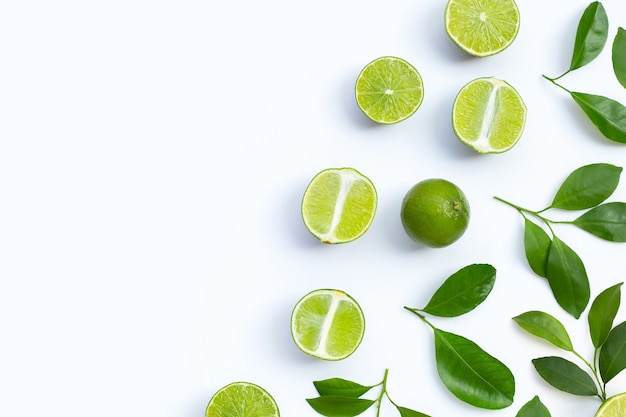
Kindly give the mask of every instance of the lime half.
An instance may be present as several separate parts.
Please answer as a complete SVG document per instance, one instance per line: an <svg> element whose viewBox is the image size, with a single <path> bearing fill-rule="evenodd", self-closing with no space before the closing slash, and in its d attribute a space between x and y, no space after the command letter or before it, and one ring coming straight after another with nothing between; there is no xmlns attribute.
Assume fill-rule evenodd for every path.
<svg viewBox="0 0 626 417"><path fill-rule="evenodd" d="M361 110L373 121L384 124L391 124L399 122L414 114L421 104L423 99L423 82L420 73L409 63L403 59L390 56L385 56L374 60L365 66L358 76L355 88L356 100Z"/></svg>
<svg viewBox="0 0 626 417"><path fill-rule="evenodd" d="M306 228L323 243L344 243L352 241L363 235L369 228L374 218L378 201L376 189L368 178L353 168L329 168L320 172L311 180L303 196L301 212Z"/></svg>
<svg viewBox="0 0 626 417"><path fill-rule="evenodd" d="M300 350L312 356L326 360L341 360L351 355L360 344L364 336L365 324L364 314L358 303L350 296L343 291L332 289L318 289L307 294L298 301L293 310L291 318L291 331L293 339Z"/></svg>
<svg viewBox="0 0 626 417"><path fill-rule="evenodd" d="M520 139L524 129L526 118L526 106L516 89L506 82L492 77L474 79L464 86L459 92L453 104L452 121L454 131L460 141L479 153L502 153L512 148Z"/></svg>
<svg viewBox="0 0 626 417"><path fill-rule="evenodd" d="M235 382L225 386L216 392L210 400L206 410L206 417L279 417L279 411L276 403L272 396L265 390L259 386L248 382Z"/></svg>
<svg viewBox="0 0 626 417"><path fill-rule="evenodd" d="M518 34L520 23L520 16L518 8L514 0L449 0L445 10L445 28L448 35L461 49L470 54L479 57L494 55L506 49L514 40Z"/></svg>
<svg viewBox="0 0 626 417"><path fill-rule="evenodd" d="M626 416L626 393L622 393L613 396L604 401L596 413L594 417L622 417Z"/></svg>

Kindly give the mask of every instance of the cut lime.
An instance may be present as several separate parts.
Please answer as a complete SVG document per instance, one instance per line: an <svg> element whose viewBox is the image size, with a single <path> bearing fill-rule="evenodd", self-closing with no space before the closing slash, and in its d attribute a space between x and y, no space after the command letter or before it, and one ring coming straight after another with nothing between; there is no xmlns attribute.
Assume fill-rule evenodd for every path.
<svg viewBox="0 0 626 417"><path fill-rule="evenodd" d="M525 126L526 116L526 106L518 92L507 82L491 77L474 79L464 86L458 94L453 104L452 121L454 131L461 142L480 153L502 153L512 148L520 139Z"/></svg>
<svg viewBox="0 0 626 417"><path fill-rule="evenodd" d="M596 413L594 417L622 417L626 416L626 393L621 393L611 397L604 401Z"/></svg>
<svg viewBox="0 0 626 417"><path fill-rule="evenodd" d="M375 187L369 179L353 168L329 168L318 173L310 182L303 196L301 211L306 228L322 242L332 244L350 242L362 236L369 228L373 220L377 206L377 193Z"/></svg>
<svg viewBox="0 0 626 417"><path fill-rule="evenodd" d="M358 76L355 88L357 102L361 110L373 121L384 124L392 124L404 120L413 114L421 105L423 98L423 83L420 73L409 63L403 59L389 56L385 56L374 60L365 66Z"/></svg>
<svg viewBox="0 0 626 417"><path fill-rule="evenodd" d="M448 35L461 49L474 56L483 57L496 54L507 48L514 40L518 34L520 23L520 16L518 8L514 0L449 0L445 10L445 28Z"/></svg>
<svg viewBox="0 0 626 417"><path fill-rule="evenodd" d="M279 417L279 411L276 403L272 396L265 390L259 386L248 382L235 382L225 386L216 392L210 400L206 410L206 417Z"/></svg>
<svg viewBox="0 0 626 417"><path fill-rule="evenodd" d="M291 318L291 332L294 340L299 349L314 357L326 360L341 360L351 355L360 344L364 336L365 324L364 314L358 303L350 296L343 291L331 289L318 289L307 294L298 301L293 310Z"/></svg>

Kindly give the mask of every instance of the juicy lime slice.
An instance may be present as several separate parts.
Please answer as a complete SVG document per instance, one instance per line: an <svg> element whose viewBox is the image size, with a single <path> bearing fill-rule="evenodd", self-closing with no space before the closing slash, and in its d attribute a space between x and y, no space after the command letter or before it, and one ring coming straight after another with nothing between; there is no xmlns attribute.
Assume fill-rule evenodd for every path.
<svg viewBox="0 0 626 417"><path fill-rule="evenodd" d="M329 168L318 173L310 182L303 197L301 211L306 228L322 242L332 244L350 242L362 236L369 228L372 222L376 211L378 199L376 189L369 179L353 168Z"/></svg>
<svg viewBox="0 0 626 417"><path fill-rule="evenodd" d="M626 416L626 393L622 393L613 396L604 401L596 413L594 417L622 417Z"/></svg>
<svg viewBox="0 0 626 417"><path fill-rule="evenodd" d="M206 410L206 417L279 417L279 411L276 403L272 396L265 390L259 386L248 382L235 382L225 386L216 392L210 400Z"/></svg>
<svg viewBox="0 0 626 417"><path fill-rule="evenodd" d="M372 120L378 123L387 124L397 123L409 117L418 109L422 102L424 93L421 75L412 65L403 59L389 56L385 56L376 59L365 66L358 76L355 88L356 100L361 110Z"/></svg>
<svg viewBox="0 0 626 417"><path fill-rule="evenodd" d="M507 82L491 77L486 77L472 80L460 90L453 104L452 121L454 131L461 142L480 153L502 153L512 148L520 139L525 126L526 116L526 106L518 92Z"/></svg>
<svg viewBox="0 0 626 417"><path fill-rule="evenodd" d="M350 296L343 291L332 289L318 289L307 294L298 301L293 310L291 318L291 332L296 345L304 352L312 356L326 360L341 360L351 355L360 344L364 336L365 322L363 311L357 302Z"/></svg>
<svg viewBox="0 0 626 417"><path fill-rule="evenodd" d="M496 54L507 48L514 40L518 34L520 23L520 16L518 8L514 0L449 0L445 10L445 28L448 35L461 49L474 56L483 57Z"/></svg>

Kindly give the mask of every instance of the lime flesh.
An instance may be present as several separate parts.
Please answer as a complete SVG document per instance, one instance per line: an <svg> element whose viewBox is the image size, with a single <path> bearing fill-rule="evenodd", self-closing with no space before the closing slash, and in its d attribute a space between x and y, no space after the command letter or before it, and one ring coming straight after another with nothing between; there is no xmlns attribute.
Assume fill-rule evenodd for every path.
<svg viewBox="0 0 626 417"><path fill-rule="evenodd" d="M279 417L279 411L276 403L272 396L265 390L259 386L255 384L247 382L235 382L225 386L216 392L210 400L205 413L206 417Z"/></svg>
<svg viewBox="0 0 626 417"><path fill-rule="evenodd" d="M613 396L604 401L596 413L595 417L626 417L626 393L622 393Z"/></svg>
<svg viewBox="0 0 626 417"><path fill-rule="evenodd" d="M521 138L525 126L526 116L526 106L518 92L507 82L491 77L474 79L461 89L454 101L452 113L452 121L454 132L460 141L479 153L501 153L511 149Z"/></svg>
<svg viewBox="0 0 626 417"><path fill-rule="evenodd" d="M494 55L506 49L514 40L518 34L520 23L520 16L518 8L514 0L449 0L445 10L445 24L446 32L456 45L469 54L479 57Z"/></svg>
<svg viewBox="0 0 626 417"><path fill-rule="evenodd" d="M364 67L358 76L355 87L356 101L361 110L373 121L383 124L391 124L399 122L408 118L419 108L423 99L423 82L420 73L409 63L403 59L397 57L385 56L372 61Z"/></svg>
<svg viewBox="0 0 626 417"><path fill-rule="evenodd" d="M341 360L351 355L360 344L363 338L365 327L365 321L362 309L354 299L343 291L331 289L320 289L311 292L300 299L293 309L291 320L291 331L295 344L306 354L325 360Z"/></svg>

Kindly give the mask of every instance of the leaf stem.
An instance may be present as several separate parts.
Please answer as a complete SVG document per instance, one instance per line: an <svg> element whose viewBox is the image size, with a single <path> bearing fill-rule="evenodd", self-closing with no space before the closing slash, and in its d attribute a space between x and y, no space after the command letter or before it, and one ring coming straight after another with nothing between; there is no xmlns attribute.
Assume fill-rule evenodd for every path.
<svg viewBox="0 0 626 417"><path fill-rule="evenodd" d="M381 391L379 396L376 401L377 403L377 408L376 417L380 417L380 414L383 396L387 395L387 398L391 401L387 392L386 386L387 382L388 372L388 368L386 368L385 371L382 383Z"/></svg>
<svg viewBox="0 0 626 417"><path fill-rule="evenodd" d="M605 386L602 382L598 375L597 368L587 361L584 357L574 350L571 352L576 356L590 369L592 374L595 379L597 384L600 391L597 396L603 401L606 400L606 395ZM595 358L594 360L595 363ZM595 357L595 353L594 356Z"/></svg>
<svg viewBox="0 0 626 417"><path fill-rule="evenodd" d="M436 329L426 318L422 313L419 312L422 310L415 308L411 308L406 306L403 308L411 312L416 315L421 319L434 330L436 330Z"/></svg>
<svg viewBox="0 0 626 417"><path fill-rule="evenodd" d="M543 77L544 78L549 81L554 85L558 87L571 94L571 91L566 88L560 84L556 82L559 79L568 73L570 72L568 71L555 78L551 78L546 76L547 75L542 75Z"/></svg>
<svg viewBox="0 0 626 417"><path fill-rule="evenodd" d="M547 218L540 214L553 207L549 206L541 210L537 211L530 210L512 203L499 197L495 196L493 198L515 209L526 219L525 213L533 216L539 219L549 228L554 236L554 232L551 227L551 224L571 224L571 221L555 221Z"/></svg>

